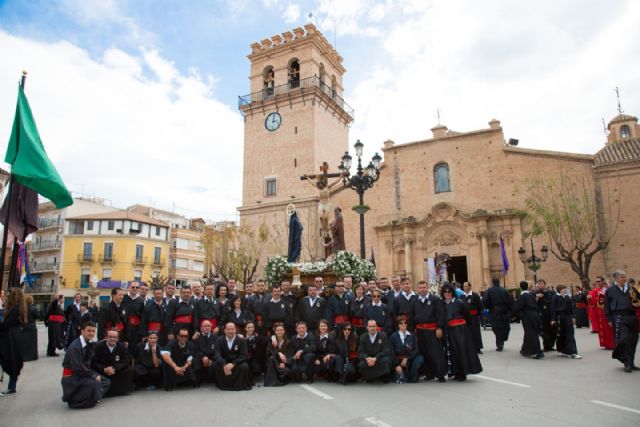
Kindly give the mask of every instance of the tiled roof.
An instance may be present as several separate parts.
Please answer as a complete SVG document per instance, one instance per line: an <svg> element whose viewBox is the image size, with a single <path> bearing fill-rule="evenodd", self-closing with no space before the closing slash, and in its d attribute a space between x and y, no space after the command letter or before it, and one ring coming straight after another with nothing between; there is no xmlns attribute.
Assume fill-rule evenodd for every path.
<svg viewBox="0 0 640 427"><path fill-rule="evenodd" d="M611 125L617 123L625 122L630 121L637 122L639 118L629 115L623 114L619 114L610 121L607 127L609 130L611 126Z"/></svg>
<svg viewBox="0 0 640 427"><path fill-rule="evenodd" d="M640 139L630 139L626 140L609 143L595 154L594 159L594 167L616 164L635 162L640 162Z"/></svg>

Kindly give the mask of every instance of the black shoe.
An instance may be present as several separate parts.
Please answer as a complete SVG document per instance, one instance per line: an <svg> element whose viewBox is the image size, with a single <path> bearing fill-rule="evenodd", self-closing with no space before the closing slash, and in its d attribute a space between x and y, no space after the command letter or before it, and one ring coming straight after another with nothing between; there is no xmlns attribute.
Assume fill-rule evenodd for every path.
<svg viewBox="0 0 640 427"><path fill-rule="evenodd" d="M457 375L456 377L455 375L455 380L459 382L467 381L465 380L467 379L466 375Z"/></svg>
<svg viewBox="0 0 640 427"><path fill-rule="evenodd" d="M438 380L439 383L445 383L446 381L444 377L439 377Z"/></svg>
<svg viewBox="0 0 640 427"><path fill-rule="evenodd" d="M542 359L544 358L544 354L545 353L541 352L539 353L534 356L531 357L534 359L538 359L536 360Z"/></svg>
<svg viewBox="0 0 640 427"><path fill-rule="evenodd" d="M48 354L47 357L56 357L60 356L56 353L52 353L54 354Z"/></svg>
<svg viewBox="0 0 640 427"><path fill-rule="evenodd" d="M636 371L640 371L640 367L634 366L636 365L631 365L632 370Z"/></svg>
<svg viewBox="0 0 640 427"><path fill-rule="evenodd" d="M628 365L625 365L624 368L624 372L629 373L631 373L633 369L632 366Z"/></svg>
<svg viewBox="0 0 640 427"><path fill-rule="evenodd" d="M498 352L502 352L503 351L503 347L499 347L495 350Z"/></svg>
<svg viewBox="0 0 640 427"><path fill-rule="evenodd" d="M16 394L16 390L14 388L13 390L9 390L2 392L0 392L0 397L6 396L12 394Z"/></svg>

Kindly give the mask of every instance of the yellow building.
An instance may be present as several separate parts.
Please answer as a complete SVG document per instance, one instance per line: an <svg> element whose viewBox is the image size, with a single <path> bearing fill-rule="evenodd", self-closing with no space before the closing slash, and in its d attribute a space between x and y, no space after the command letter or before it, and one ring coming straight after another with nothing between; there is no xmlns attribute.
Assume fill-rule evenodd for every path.
<svg viewBox="0 0 640 427"><path fill-rule="evenodd" d="M169 224L143 215L122 210L112 212L91 214L67 218L63 246L63 264L60 281L62 294L66 290L95 289L103 298L109 295L111 288L122 286L131 281L150 281L152 277L168 276L169 234Z"/></svg>

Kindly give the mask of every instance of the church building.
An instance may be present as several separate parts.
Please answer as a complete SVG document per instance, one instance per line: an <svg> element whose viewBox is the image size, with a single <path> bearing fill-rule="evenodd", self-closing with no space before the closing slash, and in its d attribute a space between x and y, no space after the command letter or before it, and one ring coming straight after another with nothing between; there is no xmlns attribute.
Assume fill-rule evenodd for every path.
<svg viewBox="0 0 640 427"><path fill-rule="evenodd" d="M621 213L618 229L608 248L597 255L591 267L591 277L610 274L616 269L625 268L631 276L638 275L638 248L640 244L640 202L633 192L640 184L640 128L635 117L620 113L608 123L608 138L603 148L593 155L559 152L518 147L516 141L506 142L500 121L492 118L485 129L457 132L440 123L431 129L432 135L423 140L399 143L389 140L382 142L383 161L379 180L365 193L365 202L371 209L365 216L367 257L374 255L379 277L397 274L410 276L414 282L427 277L427 259L440 252L450 255L449 277L461 282L469 280L477 291L486 288L494 277L502 277L501 236L511 266L503 279L507 287L516 287L519 281L534 277L520 260L518 249L524 247L530 256L531 241L524 238L527 226L521 213L526 196L522 190L526 179L558 176L564 171L588 177L598 195L605 189L611 197L597 199L614 203ZM354 121L354 112L343 99L343 59L314 25L309 24L251 45L250 94L239 98L239 108L245 120L243 200L239 209L241 225L269 227L272 241L268 256L287 252L287 207L293 205L303 226L301 261L323 259L324 253L320 232L318 190L299 176L318 172L323 162L329 163L329 173L337 173L341 157L348 149L349 125ZM359 216L351 208L358 203L358 195L352 190L339 185L332 190L330 204L342 208L347 249L359 254ZM537 275L554 284L579 284L579 279L567 263L558 261L551 253ZM532 240L536 251L551 243L541 236Z"/></svg>

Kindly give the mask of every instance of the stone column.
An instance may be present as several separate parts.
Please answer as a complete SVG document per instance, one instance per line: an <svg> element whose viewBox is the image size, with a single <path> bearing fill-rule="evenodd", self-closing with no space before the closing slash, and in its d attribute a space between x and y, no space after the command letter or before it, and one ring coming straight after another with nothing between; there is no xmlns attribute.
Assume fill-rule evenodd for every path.
<svg viewBox="0 0 640 427"><path fill-rule="evenodd" d="M412 280L412 283L414 283L413 272L413 266L412 247L413 239L409 236L405 236L403 240L404 240L405 262L406 276Z"/></svg>
<svg viewBox="0 0 640 427"><path fill-rule="evenodd" d="M489 257L488 236L487 228L482 228L477 233L481 240L482 261L483 279L484 283L488 288L491 284L490 265Z"/></svg>
<svg viewBox="0 0 640 427"><path fill-rule="evenodd" d="M515 280L517 285L521 281L526 280L526 269L525 265L521 262L519 257L518 250L523 244L522 226L521 219L516 217L517 218L512 218L511 223L513 232L512 239L512 245L511 256L514 260L512 264L514 268L513 270L515 274Z"/></svg>

